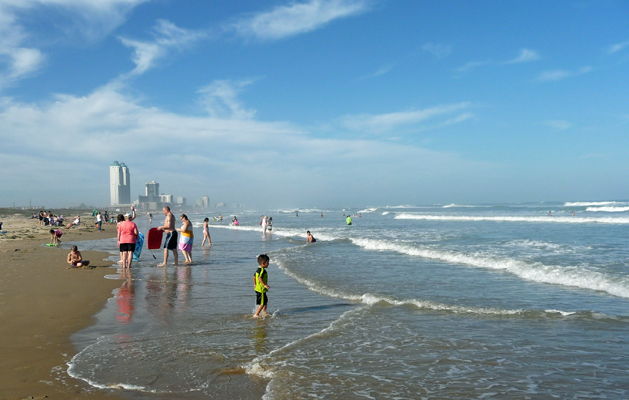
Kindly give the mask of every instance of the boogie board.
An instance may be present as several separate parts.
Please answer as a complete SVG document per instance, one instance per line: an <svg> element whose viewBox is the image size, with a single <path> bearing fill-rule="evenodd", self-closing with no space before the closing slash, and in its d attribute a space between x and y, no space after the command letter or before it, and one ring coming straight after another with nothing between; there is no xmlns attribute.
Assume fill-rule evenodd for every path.
<svg viewBox="0 0 629 400"><path fill-rule="evenodd" d="M163 231L156 228L152 228L148 231L147 236L147 248L150 250L159 249L161 246L163 235Z"/></svg>
<svg viewBox="0 0 629 400"><path fill-rule="evenodd" d="M55 247L58 245L56 244L52 244L49 243L45 245L51 247Z"/></svg>
<svg viewBox="0 0 629 400"><path fill-rule="evenodd" d="M133 261L138 261L142 251L142 249L144 242L144 235L141 233L139 233L136 242L135 250L133 254Z"/></svg>

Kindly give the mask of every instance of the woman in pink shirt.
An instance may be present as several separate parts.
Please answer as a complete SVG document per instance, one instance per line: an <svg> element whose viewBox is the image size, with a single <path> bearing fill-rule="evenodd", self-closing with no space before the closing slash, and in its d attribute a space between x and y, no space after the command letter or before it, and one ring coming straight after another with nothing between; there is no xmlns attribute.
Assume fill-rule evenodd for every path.
<svg viewBox="0 0 629 400"><path fill-rule="evenodd" d="M122 264L122 268L126 269L131 267L132 257L135 247L138 234L138 230L136 224L130 220L131 218L128 214L125 219L120 213L118 216L118 243L120 250Z"/></svg>

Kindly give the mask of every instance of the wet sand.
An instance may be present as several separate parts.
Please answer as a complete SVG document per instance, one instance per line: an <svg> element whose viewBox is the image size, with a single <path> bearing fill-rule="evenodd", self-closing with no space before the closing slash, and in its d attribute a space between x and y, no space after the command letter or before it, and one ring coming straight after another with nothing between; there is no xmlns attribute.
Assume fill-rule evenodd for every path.
<svg viewBox="0 0 629 400"><path fill-rule="evenodd" d="M67 363L77 353L69 336L93 323L93 317L112 296L112 291L121 285L121 281L104 279L105 275L112 273L111 262L103 260L110 254L90 251L82 252L83 258L91 261L91 268L67 269L67 249L42 246L50 240L49 227L38 227L38 221L20 216L5 216L0 219L4 223L3 230L9 233L0 234L0 339L0 399L48 398L53 399L111 399L122 398L119 391L97 391L82 382L67 376ZM103 232L93 232L93 217L82 217L83 222L79 228L63 229L62 243L115 237L116 230L114 225L106 225Z"/></svg>

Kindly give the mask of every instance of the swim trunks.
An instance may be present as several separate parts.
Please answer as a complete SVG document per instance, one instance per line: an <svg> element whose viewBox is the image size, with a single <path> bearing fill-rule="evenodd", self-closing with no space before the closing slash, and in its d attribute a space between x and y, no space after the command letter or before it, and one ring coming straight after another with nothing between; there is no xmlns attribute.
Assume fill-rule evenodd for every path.
<svg viewBox="0 0 629 400"><path fill-rule="evenodd" d="M268 304L268 298L266 293L261 293L256 291L256 305L264 305Z"/></svg>
<svg viewBox="0 0 629 400"><path fill-rule="evenodd" d="M163 248L169 250L176 250L177 248L178 236L177 230L172 232L168 233L165 240Z"/></svg>

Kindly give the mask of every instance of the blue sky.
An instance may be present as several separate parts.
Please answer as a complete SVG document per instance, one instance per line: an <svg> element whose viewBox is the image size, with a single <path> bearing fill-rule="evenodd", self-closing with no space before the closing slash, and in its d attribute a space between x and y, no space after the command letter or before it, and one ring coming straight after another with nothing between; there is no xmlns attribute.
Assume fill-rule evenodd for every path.
<svg viewBox="0 0 629 400"><path fill-rule="evenodd" d="M142 193L146 181L158 180L161 191L193 200L207 194L215 202L255 204L262 207L375 205L626 199L629 182L629 3L625 1L543 1L509 2L353 0L248 1L98 0L0 0L0 158L2 162L0 206L42 204L50 207L86 204L105 205L109 200L108 167L114 159L130 166L133 198Z"/></svg>

